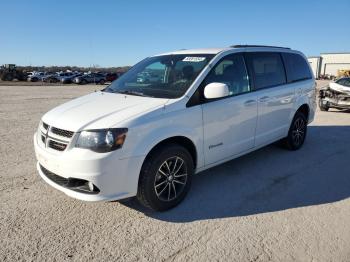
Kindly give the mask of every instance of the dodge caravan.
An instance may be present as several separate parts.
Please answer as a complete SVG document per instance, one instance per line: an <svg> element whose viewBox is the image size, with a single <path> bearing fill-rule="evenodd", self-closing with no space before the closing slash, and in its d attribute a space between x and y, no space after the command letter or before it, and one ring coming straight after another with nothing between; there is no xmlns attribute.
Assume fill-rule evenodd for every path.
<svg viewBox="0 0 350 262"><path fill-rule="evenodd" d="M279 140L290 150L298 150L305 141L308 124L313 121L315 112L315 80L307 60L302 53L288 48L265 46L238 45L227 48L213 49L182 50L149 57L141 61L106 88L68 102L53 109L44 115L34 136L34 144L39 174L48 184L74 198L89 201L116 200L135 196L145 206L158 211L166 210L175 206L182 201L190 188L192 176L204 170L230 160ZM145 81L139 81L140 76L153 75Z"/></svg>

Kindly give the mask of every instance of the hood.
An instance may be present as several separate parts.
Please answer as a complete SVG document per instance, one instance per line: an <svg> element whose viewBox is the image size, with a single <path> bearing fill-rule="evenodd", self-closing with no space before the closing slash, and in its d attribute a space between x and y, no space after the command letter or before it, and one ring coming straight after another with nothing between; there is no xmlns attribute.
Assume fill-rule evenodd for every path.
<svg viewBox="0 0 350 262"><path fill-rule="evenodd" d="M112 93L108 93L99 91L70 101L55 108L50 111L43 116L42 120L49 125L59 128L75 132L85 129L92 129L109 128L118 123L154 109L163 106L169 99L152 98Z"/></svg>
<svg viewBox="0 0 350 262"><path fill-rule="evenodd" d="M341 93L350 94L350 87L348 87L341 85L337 83L332 82L332 83L329 84L329 88L333 90Z"/></svg>

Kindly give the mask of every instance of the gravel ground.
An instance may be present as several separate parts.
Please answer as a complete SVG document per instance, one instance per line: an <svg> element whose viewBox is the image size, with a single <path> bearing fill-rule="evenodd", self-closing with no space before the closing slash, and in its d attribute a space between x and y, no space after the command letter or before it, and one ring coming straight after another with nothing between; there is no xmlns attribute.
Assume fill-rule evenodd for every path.
<svg viewBox="0 0 350 262"><path fill-rule="evenodd" d="M350 261L350 174L349 170L350 148L350 111L317 112L315 121L309 128L307 140L303 148L296 152L287 151L272 145L204 172L194 177L191 191L183 203L173 210L163 213L155 213L146 211L133 200L118 202L88 203L72 199L44 183L36 173L32 139L40 118L49 109L75 97L91 92L99 86L0 86L0 132L1 138L0 155L0 261L78 261L95 260L99 261L122 260L181 261L185 260L200 261Z"/></svg>

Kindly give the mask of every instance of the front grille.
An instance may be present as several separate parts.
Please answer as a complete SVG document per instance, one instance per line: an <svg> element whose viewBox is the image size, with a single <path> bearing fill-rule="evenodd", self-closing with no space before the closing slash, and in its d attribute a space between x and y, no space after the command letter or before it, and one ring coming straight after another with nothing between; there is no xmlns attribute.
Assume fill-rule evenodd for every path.
<svg viewBox="0 0 350 262"><path fill-rule="evenodd" d="M73 136L74 132L61 129L55 127L51 127L50 131L54 134L65 137L70 138Z"/></svg>
<svg viewBox="0 0 350 262"><path fill-rule="evenodd" d="M64 151L66 149L67 145L68 144L66 144L52 140L50 139L48 143L48 146L53 149L60 151Z"/></svg>
<svg viewBox="0 0 350 262"><path fill-rule="evenodd" d="M93 186L93 190L90 189L89 184L88 186L89 181L81 179L73 178L65 178L58 175L48 170L41 165L39 163L40 169L45 176L53 182L61 186L72 190L77 192L89 194L97 194L101 191L94 185Z"/></svg>
<svg viewBox="0 0 350 262"><path fill-rule="evenodd" d="M47 126L49 125L43 122L42 124L44 129L47 130L49 126Z"/></svg>
<svg viewBox="0 0 350 262"><path fill-rule="evenodd" d="M45 147L58 151L62 151L66 150L70 142L70 141L74 134L74 132L66 130L51 126L44 122L42 122L42 124L39 129L41 131L40 138L41 141Z"/></svg>

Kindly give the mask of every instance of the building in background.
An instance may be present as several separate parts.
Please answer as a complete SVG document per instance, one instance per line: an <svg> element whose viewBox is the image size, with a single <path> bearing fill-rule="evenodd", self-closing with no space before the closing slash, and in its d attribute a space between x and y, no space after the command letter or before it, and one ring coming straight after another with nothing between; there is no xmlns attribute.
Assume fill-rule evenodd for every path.
<svg viewBox="0 0 350 262"><path fill-rule="evenodd" d="M321 53L320 56L313 56L308 58L311 67L316 78L320 78L322 76L334 76L334 77L338 76L338 71L341 70L350 70L350 52L345 52L341 53L340 52L336 53Z"/></svg>
<svg viewBox="0 0 350 262"><path fill-rule="evenodd" d="M310 56L312 57L308 57L308 60L310 64L312 70L316 79L320 78L319 77L320 71L319 73L320 65L321 57L319 56Z"/></svg>

